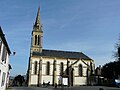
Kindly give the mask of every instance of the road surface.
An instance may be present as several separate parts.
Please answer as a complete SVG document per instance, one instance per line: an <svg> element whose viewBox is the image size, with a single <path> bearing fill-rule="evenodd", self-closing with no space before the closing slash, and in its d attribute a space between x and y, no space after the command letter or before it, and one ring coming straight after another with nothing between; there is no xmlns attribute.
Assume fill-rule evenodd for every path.
<svg viewBox="0 0 120 90"><path fill-rule="evenodd" d="M105 90L120 90L120 88L115 87L111 87L97 86L83 86L69 87L63 87L65 88L58 87L57 89L53 87L49 86L51 87L11 87L6 90L99 90L99 88L103 88Z"/></svg>

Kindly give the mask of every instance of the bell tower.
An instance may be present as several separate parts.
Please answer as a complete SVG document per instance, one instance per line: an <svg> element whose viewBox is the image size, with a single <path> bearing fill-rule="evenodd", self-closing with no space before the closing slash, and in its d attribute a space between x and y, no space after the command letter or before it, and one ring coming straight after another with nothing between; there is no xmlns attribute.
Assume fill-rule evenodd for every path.
<svg viewBox="0 0 120 90"><path fill-rule="evenodd" d="M34 22L33 28L31 42L31 47L30 51L31 53L34 52L40 52L41 54L42 50L42 37L43 31L42 30L42 26L40 22L40 8L39 6L38 10L35 23Z"/></svg>

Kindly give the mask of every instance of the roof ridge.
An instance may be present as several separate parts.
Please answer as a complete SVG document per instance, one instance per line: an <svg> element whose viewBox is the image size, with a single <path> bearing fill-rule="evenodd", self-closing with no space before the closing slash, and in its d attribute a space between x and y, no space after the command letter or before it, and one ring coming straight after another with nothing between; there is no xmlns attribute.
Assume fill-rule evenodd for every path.
<svg viewBox="0 0 120 90"><path fill-rule="evenodd" d="M68 52L72 53L70 52L75 53L83 53L81 52L75 51L71 51L65 50L67 51L61 50L57 50L53 49L49 50L51 49L42 49L44 50L51 51L64 52Z"/></svg>

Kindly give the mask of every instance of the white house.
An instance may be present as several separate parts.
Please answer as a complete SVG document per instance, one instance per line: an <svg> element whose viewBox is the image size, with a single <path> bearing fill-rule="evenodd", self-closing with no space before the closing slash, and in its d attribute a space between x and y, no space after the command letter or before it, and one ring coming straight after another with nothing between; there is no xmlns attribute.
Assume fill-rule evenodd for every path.
<svg viewBox="0 0 120 90"><path fill-rule="evenodd" d="M11 53L11 52L7 43L6 39L5 38L5 34L4 36L1 26L0 28L0 90L5 90L8 82L9 74L10 65L9 64L9 57Z"/></svg>

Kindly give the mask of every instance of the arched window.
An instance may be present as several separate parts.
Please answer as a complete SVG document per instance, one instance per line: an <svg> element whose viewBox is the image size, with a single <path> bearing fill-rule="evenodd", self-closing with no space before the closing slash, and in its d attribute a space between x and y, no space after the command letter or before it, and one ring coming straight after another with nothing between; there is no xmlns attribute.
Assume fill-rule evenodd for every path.
<svg viewBox="0 0 120 90"><path fill-rule="evenodd" d="M81 64L79 64L78 69L78 73L81 78L83 75L83 68Z"/></svg>
<svg viewBox="0 0 120 90"><path fill-rule="evenodd" d="M62 61L60 64L60 75L62 75L64 70L64 65Z"/></svg>
<svg viewBox="0 0 120 90"><path fill-rule="evenodd" d="M46 75L50 75L50 62L47 62L46 67Z"/></svg>
<svg viewBox="0 0 120 90"><path fill-rule="evenodd" d="M35 61L34 66L34 74L37 74L37 63L38 65L37 61Z"/></svg>
<svg viewBox="0 0 120 90"><path fill-rule="evenodd" d="M41 44L40 43L40 36L38 34L37 45Z"/></svg>
<svg viewBox="0 0 120 90"><path fill-rule="evenodd" d="M35 35L35 46L37 43L37 35Z"/></svg>

